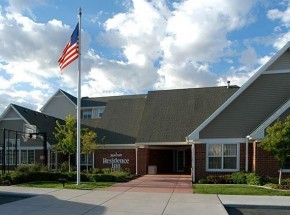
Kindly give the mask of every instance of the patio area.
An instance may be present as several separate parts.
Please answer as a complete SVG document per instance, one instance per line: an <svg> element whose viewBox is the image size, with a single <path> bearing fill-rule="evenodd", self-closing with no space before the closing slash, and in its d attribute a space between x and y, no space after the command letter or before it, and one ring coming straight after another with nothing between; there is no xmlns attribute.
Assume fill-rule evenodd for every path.
<svg viewBox="0 0 290 215"><path fill-rule="evenodd" d="M112 186L107 190L109 191L133 192L147 192L170 193L193 193L192 188L191 175L160 175L156 174L158 175L145 175L126 183L117 183Z"/></svg>

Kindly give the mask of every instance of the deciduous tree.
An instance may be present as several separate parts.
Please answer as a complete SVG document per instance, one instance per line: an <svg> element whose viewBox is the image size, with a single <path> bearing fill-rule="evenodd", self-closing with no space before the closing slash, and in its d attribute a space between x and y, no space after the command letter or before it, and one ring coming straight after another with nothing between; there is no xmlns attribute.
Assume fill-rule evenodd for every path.
<svg viewBox="0 0 290 215"><path fill-rule="evenodd" d="M266 129L267 133L260 145L261 148L269 152L276 158L279 164L279 184L281 184L282 172L282 170L285 164L285 162L287 158L290 154L290 116L289 116L283 121L279 120L279 119L271 126L270 126Z"/></svg>

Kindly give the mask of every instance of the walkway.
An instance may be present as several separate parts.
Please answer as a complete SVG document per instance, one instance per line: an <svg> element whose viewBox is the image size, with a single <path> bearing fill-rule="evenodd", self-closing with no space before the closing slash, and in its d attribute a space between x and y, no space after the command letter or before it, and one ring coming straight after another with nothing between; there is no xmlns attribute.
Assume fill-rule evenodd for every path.
<svg viewBox="0 0 290 215"><path fill-rule="evenodd" d="M142 192L130 192L90 190L49 189L26 188L22 187L4 186L0 186L0 196L7 194L6 192L13 193L17 195L21 193L36 195L33 197L22 200L0 205L0 214L3 215L62 215L182 215L189 215L193 214L198 215L227 215L226 211L219 199L216 195L197 195L186 193L171 193L167 192L162 193Z"/></svg>
<svg viewBox="0 0 290 215"><path fill-rule="evenodd" d="M119 184L107 190L80 190L58 189L45 189L10 186L0 186L0 197L5 198L5 196L13 194L18 196L22 194L29 195L33 195L33 197L5 204L0 205L0 215L63 215L182 215L187 215L191 214L200 215L226 215L227 212L223 204L236 206L237 205L263 205L283 207L290 205L290 197L245 196L232 196L212 195L192 194L191 185L189 190L189 180L187 176L177 175L170 176L168 175L148 175L124 184Z"/></svg>
<svg viewBox="0 0 290 215"><path fill-rule="evenodd" d="M146 175L131 181L127 183L118 183L114 185L107 190L111 191L132 192L144 192L167 193L192 193L192 187L191 176L189 175Z"/></svg>

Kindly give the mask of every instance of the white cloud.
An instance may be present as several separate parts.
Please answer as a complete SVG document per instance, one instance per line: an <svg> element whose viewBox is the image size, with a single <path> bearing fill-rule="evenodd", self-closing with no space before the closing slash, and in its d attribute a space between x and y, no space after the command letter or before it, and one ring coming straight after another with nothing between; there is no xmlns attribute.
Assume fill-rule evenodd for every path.
<svg viewBox="0 0 290 215"><path fill-rule="evenodd" d="M255 3L251 0L243 1L218 0L212 1L191 0L174 3L172 12L167 6L165 1L154 1L134 0L131 9L126 13L121 13L117 14L105 23L105 27L108 41L117 46L122 48L124 57L126 61L121 63L121 67L125 67L132 68L132 64L138 66L140 74L145 72L144 68L151 68L151 73L160 78L152 78L151 86L160 89L191 87L214 85L217 83L217 76L211 73L208 67L208 63L217 61L225 55L225 50L230 47L230 42L227 38L227 34L246 25L252 21L251 10ZM138 84L132 85L128 83L127 87L132 86L132 90L138 90ZM116 71L111 75L118 75ZM133 75L132 71L126 71ZM147 77L145 80L149 81ZM155 64L159 61L158 65Z"/></svg>
<svg viewBox="0 0 290 215"><path fill-rule="evenodd" d="M255 66L257 65L257 61L258 59L255 49L251 47L248 47L246 50L241 53L240 62L244 65L250 69L251 69Z"/></svg>
<svg viewBox="0 0 290 215"><path fill-rule="evenodd" d="M46 99L47 92L55 91L53 83L50 82L56 78L60 79L60 71L57 62L60 55L73 29L57 20L51 20L45 23L39 23L20 13L23 9L30 8L30 4L21 4L22 1L13 1L14 4L7 8L0 8L0 51L0 69L6 74L4 77L0 74L1 85L0 98L1 108L8 105L8 102L13 102L27 104L31 107L38 108L41 103L43 105ZM60 86L70 87L75 86L77 76L71 77L67 75L72 73L66 73L61 80ZM88 35L84 34L84 46L89 42ZM34 3L34 1L30 1L26 3ZM67 71L73 70L71 67ZM10 91L4 90L9 88ZM40 95L42 91L43 96ZM88 72L84 70L84 73Z"/></svg>
<svg viewBox="0 0 290 215"><path fill-rule="evenodd" d="M90 36L84 31L82 35L82 43L83 47L82 62L83 96L114 95L121 93L143 93L150 89L166 89L211 86L221 84L219 75L212 72L211 64L220 61L225 55L229 59L228 52L232 44L228 37L229 33L242 28L255 20L250 12L256 2L252 0L235 1L229 0L214 0L210 1L198 0L179 1L168 8L168 0L133 0L132 3L125 2L129 11L116 14L104 23L104 31L101 36L102 41L105 41L105 45L117 48L122 56L117 60L108 59L97 54L95 50L91 49L87 51L85 47L90 43ZM51 84L51 80L58 79L60 87L67 89L75 89L76 84L77 60L60 77L57 61L62 50L73 29L58 20L52 20L42 23L35 21L32 8L40 3L45 5L44 1L31 0L27 1L11 0L8 8L1 8L0 19L0 66L9 76L1 77L4 83L2 88L10 87L14 91L19 84L27 84L31 90L31 101L39 106L40 103L44 104L47 96L41 96L41 91L45 95L55 91L55 84ZM12 92L8 94L0 91L0 95L14 96L15 101L28 103L26 99L30 91L23 89L19 95L24 99ZM254 64L251 58L256 53L250 49L242 54L241 61L245 66L250 67ZM246 75L234 75L238 73L230 73L242 81ZM1 98L1 103L10 102Z"/></svg>
<svg viewBox="0 0 290 215"><path fill-rule="evenodd" d="M290 41L290 4L288 0L286 5L285 3L285 10L276 9L272 9L268 11L267 16L270 20L279 20L281 24L280 26L276 26L275 29L279 29L279 32L282 32L277 36L276 40L273 45L277 50L283 47L286 43Z"/></svg>

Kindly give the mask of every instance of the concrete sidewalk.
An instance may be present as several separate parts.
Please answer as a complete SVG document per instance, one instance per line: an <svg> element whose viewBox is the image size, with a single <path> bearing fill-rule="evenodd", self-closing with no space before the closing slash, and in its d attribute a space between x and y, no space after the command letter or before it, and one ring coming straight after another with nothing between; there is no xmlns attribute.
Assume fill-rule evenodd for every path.
<svg viewBox="0 0 290 215"><path fill-rule="evenodd" d="M48 189L26 188L8 186L10 187L0 187L0 195L6 192L18 194L32 194L36 196L22 200L0 205L0 214L7 215L51 215L55 214L68 215L137 215L145 214L150 215L156 214L157 215L166 214L168 215L181 214L185 215L190 214L228 214L219 199L217 195L198 195L183 193L165 193L137 192L105 191L93 190L95 191L60 189Z"/></svg>
<svg viewBox="0 0 290 215"><path fill-rule="evenodd" d="M0 187L0 195L7 193L36 195L33 197L22 200L0 205L0 215L54 215L58 214L65 215L143 215L163 214L165 215L210 214L221 215L228 214L223 205L259 205L283 207L290 206L290 197L266 196L251 196L205 195L199 194L177 193L126 192L93 190L95 191L60 189L48 189L26 188L10 186L6 187Z"/></svg>

